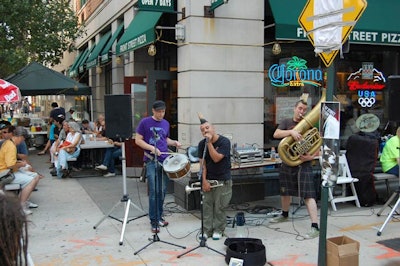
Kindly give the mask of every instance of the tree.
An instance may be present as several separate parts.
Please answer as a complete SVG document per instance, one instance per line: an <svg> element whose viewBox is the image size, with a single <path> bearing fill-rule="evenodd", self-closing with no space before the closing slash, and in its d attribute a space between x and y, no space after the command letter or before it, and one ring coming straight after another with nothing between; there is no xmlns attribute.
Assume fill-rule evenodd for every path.
<svg viewBox="0 0 400 266"><path fill-rule="evenodd" d="M59 63L64 51L72 52L75 49L74 44L74 40L83 34L83 28L79 26L77 17L70 4L70 0L2 0L0 7L0 77L6 77L33 61L47 65L54 65Z"/></svg>

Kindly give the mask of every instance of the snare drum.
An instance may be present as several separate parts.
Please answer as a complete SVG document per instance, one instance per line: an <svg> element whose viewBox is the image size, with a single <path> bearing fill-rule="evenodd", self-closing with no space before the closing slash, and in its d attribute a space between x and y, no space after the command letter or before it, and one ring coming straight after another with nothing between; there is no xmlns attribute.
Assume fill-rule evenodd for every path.
<svg viewBox="0 0 400 266"><path fill-rule="evenodd" d="M163 163L163 168L169 178L173 179L177 179L182 178L189 174L190 174L190 163L186 155L182 154L172 154L165 159Z"/></svg>

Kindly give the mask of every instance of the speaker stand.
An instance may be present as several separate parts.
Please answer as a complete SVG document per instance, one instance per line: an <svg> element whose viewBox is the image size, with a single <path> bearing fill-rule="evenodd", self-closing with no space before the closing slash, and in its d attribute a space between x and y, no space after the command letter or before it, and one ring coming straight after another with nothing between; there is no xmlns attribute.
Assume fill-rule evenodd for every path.
<svg viewBox="0 0 400 266"><path fill-rule="evenodd" d="M125 148L125 144L123 141L121 146L122 152L122 161L123 183L123 195L120 201L115 204L108 213L103 216L93 227L93 229L95 229L108 217L123 223L120 239L119 241L119 245L122 245L125 231L127 223L134 220L138 219L147 215L148 214L143 214L139 216L134 218L128 219L130 207L132 206L138 210L143 213L144 211L134 204L129 197L127 193L126 178L126 165ZM119 204L124 204L125 208L124 219L122 220L115 217L111 216L111 214L117 206L121 205Z"/></svg>

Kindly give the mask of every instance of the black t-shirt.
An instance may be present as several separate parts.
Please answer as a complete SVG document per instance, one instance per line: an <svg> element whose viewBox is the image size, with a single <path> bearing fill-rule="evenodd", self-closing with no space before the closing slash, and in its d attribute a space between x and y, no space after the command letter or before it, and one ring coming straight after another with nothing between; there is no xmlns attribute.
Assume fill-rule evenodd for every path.
<svg viewBox="0 0 400 266"><path fill-rule="evenodd" d="M220 162L216 163L212 160L209 154L209 152L207 149L205 156L205 160L207 171L207 180L231 180L231 158L230 160L231 147L229 139L223 136L219 135L218 139L213 145L217 152L224 155L224 158ZM205 138L198 144L198 152L199 158L202 158L205 146Z"/></svg>
<svg viewBox="0 0 400 266"><path fill-rule="evenodd" d="M50 117L54 119L54 120L58 118L57 117L60 115L64 115L63 116L65 120L65 109L62 107L58 107L54 108L52 111L51 109L50 116Z"/></svg>
<svg viewBox="0 0 400 266"><path fill-rule="evenodd" d="M285 130L290 130L294 128L298 123L298 122L293 121L293 118L288 118L283 120L282 120L278 127L278 129Z"/></svg>

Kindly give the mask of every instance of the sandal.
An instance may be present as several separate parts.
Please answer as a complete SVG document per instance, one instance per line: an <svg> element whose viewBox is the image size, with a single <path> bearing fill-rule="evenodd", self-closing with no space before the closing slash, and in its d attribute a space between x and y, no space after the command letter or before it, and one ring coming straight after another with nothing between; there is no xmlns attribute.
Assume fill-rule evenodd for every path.
<svg viewBox="0 0 400 266"><path fill-rule="evenodd" d="M38 155L45 155L46 153L46 151L42 151L38 153L36 154Z"/></svg>

